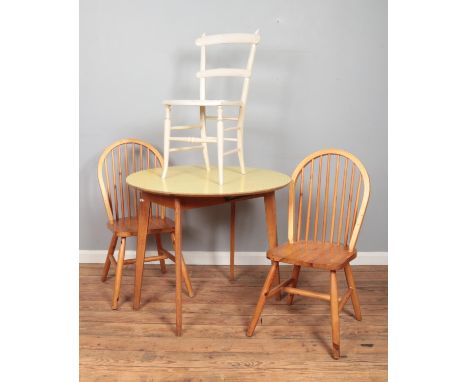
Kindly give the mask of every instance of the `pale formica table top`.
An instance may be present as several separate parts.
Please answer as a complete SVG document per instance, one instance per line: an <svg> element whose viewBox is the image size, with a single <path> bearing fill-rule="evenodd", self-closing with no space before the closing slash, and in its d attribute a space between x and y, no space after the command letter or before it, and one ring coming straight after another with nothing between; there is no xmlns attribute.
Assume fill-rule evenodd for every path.
<svg viewBox="0 0 468 382"><path fill-rule="evenodd" d="M216 196L236 196L270 192L282 188L290 183L290 177L282 173L266 169L250 168L246 168L246 174L241 174L239 167L224 167L224 185L218 185L218 168L212 167L209 172L202 166L174 166L169 168L165 179L161 178L162 169L158 168L145 170L133 173L126 178L126 182L131 186L150 193L170 195L203 197Z"/></svg>

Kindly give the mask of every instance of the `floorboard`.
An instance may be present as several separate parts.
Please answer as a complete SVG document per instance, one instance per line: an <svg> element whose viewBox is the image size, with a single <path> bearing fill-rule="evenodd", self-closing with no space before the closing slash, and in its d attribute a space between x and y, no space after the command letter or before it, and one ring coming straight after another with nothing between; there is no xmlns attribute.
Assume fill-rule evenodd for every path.
<svg viewBox="0 0 468 382"><path fill-rule="evenodd" d="M174 267L169 265L167 273L163 275L156 265L146 265L142 291L142 308L138 311L132 311L133 279L134 266L128 266L124 272L119 310L113 311L110 307L114 280L112 268L106 283L100 280L101 264L80 264L80 381L312 381L387 381L387 266L355 266L353 270L362 306L363 321L359 322L354 319L350 301L341 313L341 359L337 361L331 358L330 338L331 334L329 308L327 302L296 296L293 306L286 305L284 297L281 301L269 299L253 338L246 337L245 331L254 309L262 285L268 270L268 266L238 266L236 281L228 280L229 269L225 266L188 266L196 297L183 296L183 337L175 337L175 290ZM313 270L303 270L297 287L327 292L328 287L328 272ZM339 285L343 291L345 287L345 275L338 275ZM291 267L281 266L283 278L290 274Z"/></svg>

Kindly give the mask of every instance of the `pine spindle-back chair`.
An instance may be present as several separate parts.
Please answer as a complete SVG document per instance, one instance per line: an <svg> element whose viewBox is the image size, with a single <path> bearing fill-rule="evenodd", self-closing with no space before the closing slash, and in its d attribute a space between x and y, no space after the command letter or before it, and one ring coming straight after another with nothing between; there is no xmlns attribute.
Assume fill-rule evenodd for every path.
<svg viewBox="0 0 468 382"><path fill-rule="evenodd" d="M122 139L108 146L100 156L98 164L98 179L108 219L107 226L113 234L110 243L102 274L102 282L106 281L111 263L116 266L114 291L112 302L112 308L117 309L120 292L121 279L124 265L135 263L135 259L125 259L126 238L138 235L138 217L139 191L127 185L125 181L126 177L134 172L151 168L162 167L163 160L161 154L152 145L137 139ZM156 240L158 255L145 258L145 262L160 261L161 272L166 273L165 258L174 261L174 256L162 247L161 233L169 233L174 244L174 221L166 216L166 208L153 204L149 224L148 235L153 235ZM182 268L185 282L189 295L193 295L192 288L184 262ZM114 257L114 252L119 237L121 241L117 262Z"/></svg>
<svg viewBox="0 0 468 382"><path fill-rule="evenodd" d="M283 291L288 293L288 304L293 304L294 294L324 300L330 303L332 327L332 354L335 359L340 358L340 338L339 313L351 297L356 319L361 320L360 304L350 264L357 255L356 244L366 210L370 194L370 183L368 173L359 159L346 151L335 149L327 149L313 153L300 162L293 173L289 191L288 222L288 242L268 251L266 256L273 262L259 298L255 312L247 332L247 336L252 336L267 298L278 294ZM307 267L328 270L330 274L330 294L297 289L298 280L301 267ZM279 262L294 265L291 277L272 288L272 283L279 268ZM348 287L343 296L339 298L336 271L344 269Z"/></svg>
<svg viewBox="0 0 468 382"><path fill-rule="evenodd" d="M207 143L217 143L218 173L219 184L223 185L223 166L224 156L237 153L242 174L245 173L244 157L243 134L245 115L245 109L256 48L260 38L258 30L253 34L239 33L212 35L203 35L195 41L201 49L200 71L196 74L200 81L200 100L167 100L163 102L165 109L164 138L164 166L162 174L162 179L167 176L170 153L195 149L202 149L206 170L210 171ZM245 68L222 68L206 69L206 55L207 47L220 44L246 44L250 45L248 60ZM235 77L243 78L242 92L239 100L206 100L206 78ZM171 110L173 106L198 106L200 119L198 124L193 125L171 126ZM200 137L188 137L172 136L171 131L200 129ZM209 120L217 120L217 136L207 136L206 125ZM238 111L238 115L233 117L224 115L224 107L235 107ZM236 142L236 148L224 152L224 141ZM188 146L171 148L171 142L187 142L193 144ZM217 115L206 115L206 107L217 107ZM235 126L225 128L224 121L235 121ZM237 133L235 137L225 137L224 132L233 131Z"/></svg>

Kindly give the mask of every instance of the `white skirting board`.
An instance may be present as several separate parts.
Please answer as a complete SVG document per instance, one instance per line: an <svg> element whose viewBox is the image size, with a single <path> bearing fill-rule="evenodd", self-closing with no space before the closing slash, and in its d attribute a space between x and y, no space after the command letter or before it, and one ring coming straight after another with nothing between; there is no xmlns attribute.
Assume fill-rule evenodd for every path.
<svg viewBox="0 0 468 382"><path fill-rule="evenodd" d="M225 251L214 251L210 252L196 251L183 251L184 257L187 264L198 265L229 265L229 252ZM388 252L359 252L357 258L350 263L353 265L388 265ZM270 263L266 256L265 252L236 252L235 257L235 261L236 265L268 265ZM80 255L79 259L80 263L103 263L107 254L107 250L80 250ZM136 250L127 250L125 254L126 259L135 258ZM147 256L155 256L158 254L154 251L147 251ZM117 256L117 252L114 254Z"/></svg>

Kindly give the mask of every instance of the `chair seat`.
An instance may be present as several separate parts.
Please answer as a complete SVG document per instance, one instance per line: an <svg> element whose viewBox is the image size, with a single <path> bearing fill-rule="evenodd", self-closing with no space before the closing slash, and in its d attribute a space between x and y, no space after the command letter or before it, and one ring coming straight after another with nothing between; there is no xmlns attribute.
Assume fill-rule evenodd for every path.
<svg viewBox="0 0 468 382"><path fill-rule="evenodd" d="M132 236L136 236L138 231L138 217L127 217L121 219L115 220L112 224L110 223L107 224L108 228L119 236L125 237ZM148 230L148 234L152 234L164 232L173 232L175 227L174 221L168 218L150 217L149 222Z"/></svg>
<svg viewBox="0 0 468 382"><path fill-rule="evenodd" d="M286 243L272 249L267 252L267 257L271 260L296 265L321 269L330 270L335 270L342 269L348 263L356 257L356 250L349 252L348 249L341 245L310 241L300 241L292 243Z"/></svg>

